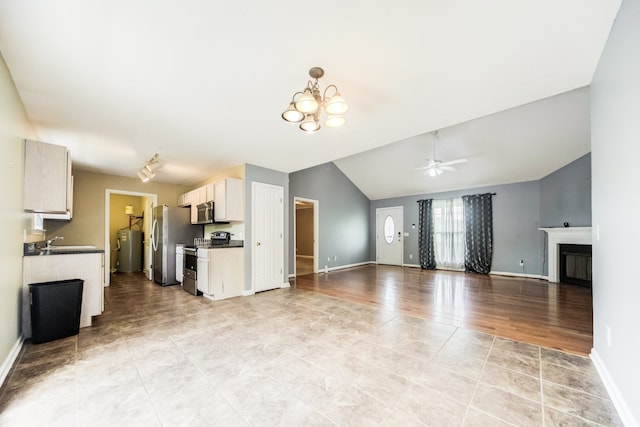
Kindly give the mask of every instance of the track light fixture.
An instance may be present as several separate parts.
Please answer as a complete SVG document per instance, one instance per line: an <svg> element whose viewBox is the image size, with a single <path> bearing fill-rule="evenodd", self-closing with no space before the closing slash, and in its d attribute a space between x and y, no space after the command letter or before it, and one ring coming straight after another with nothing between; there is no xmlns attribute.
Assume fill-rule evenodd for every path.
<svg viewBox="0 0 640 427"><path fill-rule="evenodd" d="M138 177L140 178L142 182L147 182L155 177L157 170L159 167L159 163L158 154L156 153L153 157L148 160L145 164L137 173Z"/></svg>
<svg viewBox="0 0 640 427"><path fill-rule="evenodd" d="M308 81L307 86L303 92L296 92L287 108L282 114L282 118L286 121L292 123L300 123L299 128L308 133L312 133L320 129L320 117L324 109L327 115L325 123L326 127L338 127L345 123L343 115L348 111L349 106L339 92L335 85L328 85L320 97L320 89L318 81L324 74L324 70L319 67L314 67L309 70L309 76L316 81ZM333 88L333 94L329 97L326 93Z"/></svg>

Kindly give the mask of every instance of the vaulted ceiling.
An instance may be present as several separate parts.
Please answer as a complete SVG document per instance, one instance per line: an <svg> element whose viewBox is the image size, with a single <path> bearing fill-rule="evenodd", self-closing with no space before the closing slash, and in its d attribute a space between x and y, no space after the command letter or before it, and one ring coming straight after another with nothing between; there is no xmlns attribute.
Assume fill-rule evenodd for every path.
<svg viewBox="0 0 640 427"><path fill-rule="evenodd" d="M537 179L590 151L588 89L591 79L621 1L544 0L535 2L455 0L449 1L364 2L328 0L321 3L294 3L282 1L153 1L101 2L49 0L34 1L4 0L0 3L0 49L40 140L70 147L76 168L133 177L146 160L157 152L163 165L156 180L194 185L221 171L245 162L289 173L333 160L370 199ZM294 93L304 88L311 66L322 66L326 72L319 85L336 84L351 107L344 126L307 135L279 117ZM438 151L442 161L465 156L469 161L456 171L431 179L416 171L432 153L432 131L440 129Z"/></svg>

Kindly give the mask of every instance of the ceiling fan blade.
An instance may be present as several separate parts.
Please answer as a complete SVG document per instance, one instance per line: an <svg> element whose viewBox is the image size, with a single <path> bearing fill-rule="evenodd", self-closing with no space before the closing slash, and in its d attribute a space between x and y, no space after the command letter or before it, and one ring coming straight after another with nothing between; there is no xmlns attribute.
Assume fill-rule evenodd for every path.
<svg viewBox="0 0 640 427"><path fill-rule="evenodd" d="M447 166L456 164L465 163L468 161L466 158L462 158L460 159L454 160L441 163L440 166Z"/></svg>
<svg viewBox="0 0 640 427"><path fill-rule="evenodd" d="M422 167L415 168L415 169L420 170L429 169L435 167L439 164L439 161L431 159L424 159L427 161L427 165Z"/></svg>
<svg viewBox="0 0 640 427"><path fill-rule="evenodd" d="M446 171L455 171L458 170L454 167L446 165L445 166L444 164L439 166L439 169Z"/></svg>

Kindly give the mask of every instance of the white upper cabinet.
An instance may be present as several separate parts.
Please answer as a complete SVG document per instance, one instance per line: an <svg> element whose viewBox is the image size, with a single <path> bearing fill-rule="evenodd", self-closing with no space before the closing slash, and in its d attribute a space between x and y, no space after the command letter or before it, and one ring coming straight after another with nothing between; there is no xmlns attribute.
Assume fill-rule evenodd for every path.
<svg viewBox="0 0 640 427"><path fill-rule="evenodd" d="M205 185L205 191L206 195L205 200L207 202L216 200L215 199L215 188L213 183L212 183Z"/></svg>
<svg viewBox="0 0 640 427"><path fill-rule="evenodd" d="M72 210L72 190L71 161L67 147L35 141L25 140L24 197L24 210L45 213L67 214Z"/></svg>
<svg viewBox="0 0 640 427"><path fill-rule="evenodd" d="M215 221L244 221L244 201L243 180L235 178L225 178L216 182L215 183L214 215Z"/></svg>

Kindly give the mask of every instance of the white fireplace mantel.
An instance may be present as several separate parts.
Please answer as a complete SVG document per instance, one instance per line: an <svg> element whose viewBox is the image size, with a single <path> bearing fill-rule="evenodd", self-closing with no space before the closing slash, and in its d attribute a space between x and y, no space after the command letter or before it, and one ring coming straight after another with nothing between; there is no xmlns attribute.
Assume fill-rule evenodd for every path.
<svg viewBox="0 0 640 427"><path fill-rule="evenodd" d="M548 281L556 283L559 282L559 273L558 268L559 262L558 245L563 244L577 244L592 245L592 227L570 227L562 228L558 228L539 228L539 230L545 231L548 235Z"/></svg>

